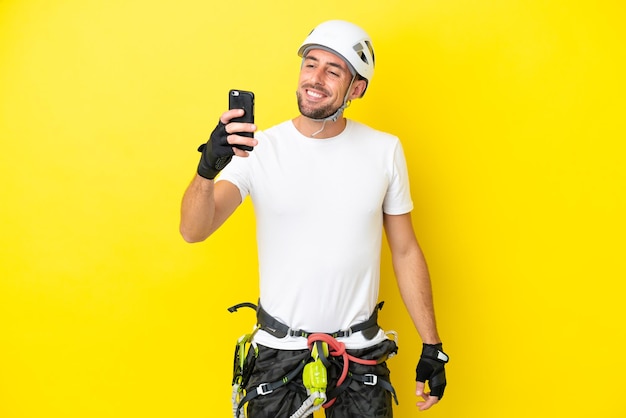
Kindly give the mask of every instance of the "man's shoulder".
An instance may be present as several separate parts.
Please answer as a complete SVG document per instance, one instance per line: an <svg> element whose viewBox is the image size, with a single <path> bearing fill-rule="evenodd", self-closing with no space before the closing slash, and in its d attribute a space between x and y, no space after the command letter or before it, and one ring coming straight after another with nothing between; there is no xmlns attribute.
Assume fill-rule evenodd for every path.
<svg viewBox="0 0 626 418"><path fill-rule="evenodd" d="M394 143L399 141L399 138L395 135L391 133L377 129L362 122L356 121L348 118L348 123L350 124L350 128L354 134L358 134L359 136L370 137L377 140L381 140L388 141Z"/></svg>

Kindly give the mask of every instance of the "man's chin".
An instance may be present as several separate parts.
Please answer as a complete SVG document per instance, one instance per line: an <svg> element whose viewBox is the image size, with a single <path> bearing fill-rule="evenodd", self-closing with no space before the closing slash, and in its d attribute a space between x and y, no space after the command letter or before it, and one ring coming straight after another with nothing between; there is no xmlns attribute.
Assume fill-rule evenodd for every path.
<svg viewBox="0 0 626 418"><path fill-rule="evenodd" d="M303 104L303 100L301 96L297 93L298 99L298 107L301 115L314 120L327 118L331 116L335 113L337 109L332 109L327 107L313 108L308 107Z"/></svg>
<svg viewBox="0 0 626 418"><path fill-rule="evenodd" d="M306 109L299 105L299 108L301 115L310 119L318 120L325 119L333 115L337 111L335 110L325 108L323 109Z"/></svg>

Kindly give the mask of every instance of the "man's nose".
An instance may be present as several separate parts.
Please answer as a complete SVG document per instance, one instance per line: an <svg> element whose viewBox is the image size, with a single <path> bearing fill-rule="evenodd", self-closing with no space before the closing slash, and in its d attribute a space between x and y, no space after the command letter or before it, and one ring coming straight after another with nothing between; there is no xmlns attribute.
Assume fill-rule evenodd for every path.
<svg viewBox="0 0 626 418"><path fill-rule="evenodd" d="M323 69L321 68L316 68L313 72L311 76L311 81L316 85L323 85L324 83L325 73Z"/></svg>

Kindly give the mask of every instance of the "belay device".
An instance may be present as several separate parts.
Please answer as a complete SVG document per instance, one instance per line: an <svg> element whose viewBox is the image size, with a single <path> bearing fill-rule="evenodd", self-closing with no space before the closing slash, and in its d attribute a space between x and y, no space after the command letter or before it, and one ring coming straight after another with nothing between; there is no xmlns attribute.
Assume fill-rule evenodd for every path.
<svg viewBox="0 0 626 418"><path fill-rule="evenodd" d="M327 399L326 390L328 383L327 375L328 355L328 346L325 342L317 341L313 345L311 351L312 362L305 365L303 372L303 381L304 385L307 390L308 397L303 404L290 418L300 418L309 416L321 408Z"/></svg>

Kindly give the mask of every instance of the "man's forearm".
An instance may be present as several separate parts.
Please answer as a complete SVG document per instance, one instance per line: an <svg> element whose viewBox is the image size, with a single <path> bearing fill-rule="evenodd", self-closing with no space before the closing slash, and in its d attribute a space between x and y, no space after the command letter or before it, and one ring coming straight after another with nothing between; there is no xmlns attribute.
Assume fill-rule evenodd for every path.
<svg viewBox="0 0 626 418"><path fill-rule="evenodd" d="M400 292L410 316L423 342L429 344L435 344L441 342L437 330L432 293L432 289L430 279L426 262L419 246L405 254L396 257L393 262Z"/></svg>
<svg viewBox="0 0 626 418"><path fill-rule="evenodd" d="M196 175L186 190L184 194L181 206L180 233L187 242L199 242L204 240L210 235L215 213L214 181L206 179L198 175Z"/></svg>

